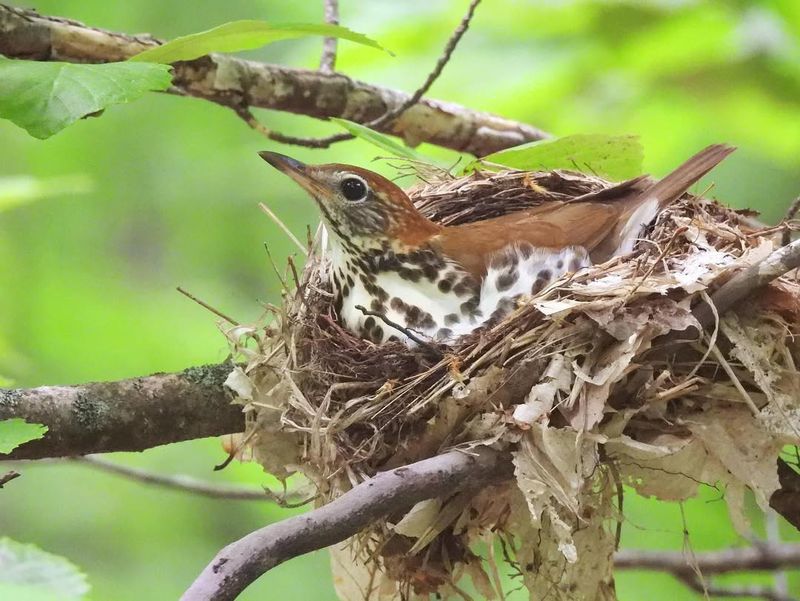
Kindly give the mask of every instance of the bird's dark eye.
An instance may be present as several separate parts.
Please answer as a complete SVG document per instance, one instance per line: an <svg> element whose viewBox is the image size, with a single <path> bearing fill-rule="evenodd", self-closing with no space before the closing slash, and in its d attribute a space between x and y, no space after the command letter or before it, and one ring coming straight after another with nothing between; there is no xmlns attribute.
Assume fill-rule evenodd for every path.
<svg viewBox="0 0 800 601"><path fill-rule="evenodd" d="M350 201L359 201L364 199L367 194L367 185L359 178L353 177L349 177L342 180L340 184L340 189L343 196Z"/></svg>

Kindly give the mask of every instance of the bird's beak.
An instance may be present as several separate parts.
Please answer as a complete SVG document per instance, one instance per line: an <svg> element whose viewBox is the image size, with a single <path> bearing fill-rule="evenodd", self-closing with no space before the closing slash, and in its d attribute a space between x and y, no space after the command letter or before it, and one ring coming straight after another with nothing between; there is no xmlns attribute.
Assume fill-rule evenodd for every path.
<svg viewBox="0 0 800 601"><path fill-rule="evenodd" d="M258 153L261 158L280 171L292 178L301 186L314 196L318 197L325 192L325 188L324 184L315 178L307 165L290 157L278 153L267 151L263 151Z"/></svg>

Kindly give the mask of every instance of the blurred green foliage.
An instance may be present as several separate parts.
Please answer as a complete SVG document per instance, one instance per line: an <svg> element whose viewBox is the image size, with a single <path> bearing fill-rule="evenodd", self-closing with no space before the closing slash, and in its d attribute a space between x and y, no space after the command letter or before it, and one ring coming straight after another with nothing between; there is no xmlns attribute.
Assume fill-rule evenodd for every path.
<svg viewBox="0 0 800 601"><path fill-rule="evenodd" d="M0 121L0 176L89 177L96 185L89 193L68 194L0 212L0 371L21 386L119 378L224 359L227 351L211 315L174 291L179 284L243 322L259 317L262 301L276 301L279 286L261 246L267 240L274 257L295 252L285 235L256 209L259 201L267 202L300 237L317 218L312 202L288 180L267 169L255 152L269 147L311 162L339 161L370 165L376 149L358 140L320 151L276 146L249 129L227 109L194 99L152 94L131 104L108 109L101 118L84 120L42 143L9 123ZM645 150L644 169L660 175L708 143L726 141L741 148L706 180L717 184L711 193L733 205L754 207L775 221L800 189L800 4L795 0L549 0L486 0L450 64L431 90L431 96L525 121L560 135L591 133L640 135ZM150 488L69 463L19 466L23 474L0 492L0 534L65 556L88 572L95 600L175 599L216 551L231 540L288 513L267 504L216 501ZM342 44L337 68L355 78L410 91L420 84L467 5L449 0L342 0L342 24L375 38L398 54L396 58L352 44ZM272 22L322 22L322 2L287 3L274 0L204 2L192 10L176 0L39 0L39 11L82 20L94 26L171 38L239 19L266 19ZM743 544L730 527L721 492L709 489L685 506L685 525L679 507L626 495L623 544L632 547L703 550ZM210 469L223 455L217 440L204 440L113 458L167 473L187 473L213 481L273 484L255 465L233 465L219 474ZM243 595L242 599L334 599L325 553L316 553L276 568ZM618 574L620 599L688 599L692 596L669 576L643 572ZM248 53L251 58L315 69L321 41L302 38ZM257 111L267 126L294 135L328 134L340 128L296 116ZM448 158L453 153L422 147L423 153ZM384 162L373 167L392 173Z"/></svg>

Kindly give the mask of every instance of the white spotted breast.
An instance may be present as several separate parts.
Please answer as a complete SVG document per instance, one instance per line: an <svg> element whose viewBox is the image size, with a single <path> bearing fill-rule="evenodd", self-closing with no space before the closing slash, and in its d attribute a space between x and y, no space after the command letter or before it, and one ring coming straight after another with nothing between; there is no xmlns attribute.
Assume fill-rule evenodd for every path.
<svg viewBox="0 0 800 601"><path fill-rule="evenodd" d="M378 317L367 315L359 307L384 315L388 320L431 340L450 343L482 326L496 323L515 308L517 299L522 295L535 295L566 272L574 272L590 264L587 252L581 246L556 249L535 248L528 244L513 244L496 253L490 260L486 275L479 281L455 262L438 260L435 269L406 254L391 254L391 260L380 256L369 271L340 248L333 248L332 261L334 285L341 304L337 308L340 319L349 330L359 336L379 343L395 338L413 346L413 341Z"/></svg>

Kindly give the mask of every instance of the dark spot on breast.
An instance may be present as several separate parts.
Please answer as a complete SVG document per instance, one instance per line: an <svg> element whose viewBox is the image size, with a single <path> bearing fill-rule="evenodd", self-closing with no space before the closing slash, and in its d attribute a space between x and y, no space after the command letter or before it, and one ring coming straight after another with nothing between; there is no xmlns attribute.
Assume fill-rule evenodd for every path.
<svg viewBox="0 0 800 601"><path fill-rule="evenodd" d="M439 290L443 293L449 293L452 289L452 283L446 279L443 279L438 282L437 286Z"/></svg>
<svg viewBox="0 0 800 601"><path fill-rule="evenodd" d="M560 270L563 269L564 263L565 262L561 259L559 259L556 264L556 269Z"/></svg>
<svg viewBox="0 0 800 601"><path fill-rule="evenodd" d="M382 302L381 301L377 299L373 299L370 304L370 309L377 312L383 312L384 307Z"/></svg>
<svg viewBox="0 0 800 601"><path fill-rule="evenodd" d="M377 268L381 271L395 271L399 269L402 264L399 257L389 250L389 252L377 258Z"/></svg>
<svg viewBox="0 0 800 601"><path fill-rule="evenodd" d="M539 271L537 275L537 279L541 278L549 281L553 277L552 274L551 270L547 269L543 269Z"/></svg>
<svg viewBox="0 0 800 601"><path fill-rule="evenodd" d="M406 305L404 301L398 297L393 297L390 303L390 307L394 310L400 312L404 311Z"/></svg>
<svg viewBox="0 0 800 601"><path fill-rule="evenodd" d="M474 297L467 301L466 301L460 305L460 311L464 314L471 315L476 313L479 302L477 298Z"/></svg>
<svg viewBox="0 0 800 601"><path fill-rule="evenodd" d="M375 320L373 316L370 316L365 319L363 323L363 327L365 330L369 330L375 326Z"/></svg>
<svg viewBox="0 0 800 601"><path fill-rule="evenodd" d="M496 287L498 291L502 292L507 290L512 287L514 283L516 283L518 276L516 269L512 271L507 271L499 275L496 280Z"/></svg>
<svg viewBox="0 0 800 601"><path fill-rule="evenodd" d="M426 264L422 266L422 272L425 277L430 281L434 281L438 278L439 272L436 266L430 264Z"/></svg>
<svg viewBox="0 0 800 601"><path fill-rule="evenodd" d="M435 337L439 340L447 340L451 338L453 333L450 328L440 328L436 333Z"/></svg>
<svg viewBox="0 0 800 601"><path fill-rule="evenodd" d="M492 313L486 323L488 327L494 326L511 313L515 308L515 301L511 298L506 297L500 300Z"/></svg>
<svg viewBox="0 0 800 601"><path fill-rule="evenodd" d="M460 322L460 316L455 313L452 313L445 315L444 320L445 325L449 326L457 324Z"/></svg>
<svg viewBox="0 0 800 601"><path fill-rule="evenodd" d="M401 278L415 283L418 282L422 275L422 271L418 269L412 269L404 267L398 270L398 274Z"/></svg>
<svg viewBox="0 0 800 601"><path fill-rule="evenodd" d="M350 287L353 287L354 285L354 280L351 274L348 273L346 277L347 283Z"/></svg>
<svg viewBox="0 0 800 601"><path fill-rule="evenodd" d="M437 324L430 313L423 312L418 320L418 324L417 327L425 330L429 330L435 328Z"/></svg>
<svg viewBox="0 0 800 601"><path fill-rule="evenodd" d="M421 314L421 309L414 305L407 305L405 315L406 323L408 327L416 327L416 326Z"/></svg>
<svg viewBox="0 0 800 601"><path fill-rule="evenodd" d="M383 328L377 324L371 331L371 339L375 342L380 344L383 340Z"/></svg>
<svg viewBox="0 0 800 601"><path fill-rule="evenodd" d="M584 266L584 262L580 258L574 257L570 262L569 267L569 271L576 272L580 270Z"/></svg>
<svg viewBox="0 0 800 601"><path fill-rule="evenodd" d="M341 296L346 297L349 295L350 291L350 290L349 286L346 285L342 287L341 292Z"/></svg>
<svg viewBox="0 0 800 601"><path fill-rule="evenodd" d="M466 277L460 280L453 288L454 293L459 296L463 296L469 294L471 295L476 293L477 289L475 282L472 278Z"/></svg>
<svg viewBox="0 0 800 601"><path fill-rule="evenodd" d="M533 283L531 289L531 295L535 295L542 291L549 282L549 280L544 279L539 276Z"/></svg>
<svg viewBox="0 0 800 601"><path fill-rule="evenodd" d="M399 342L399 337L393 334L388 337L387 342Z"/></svg>

